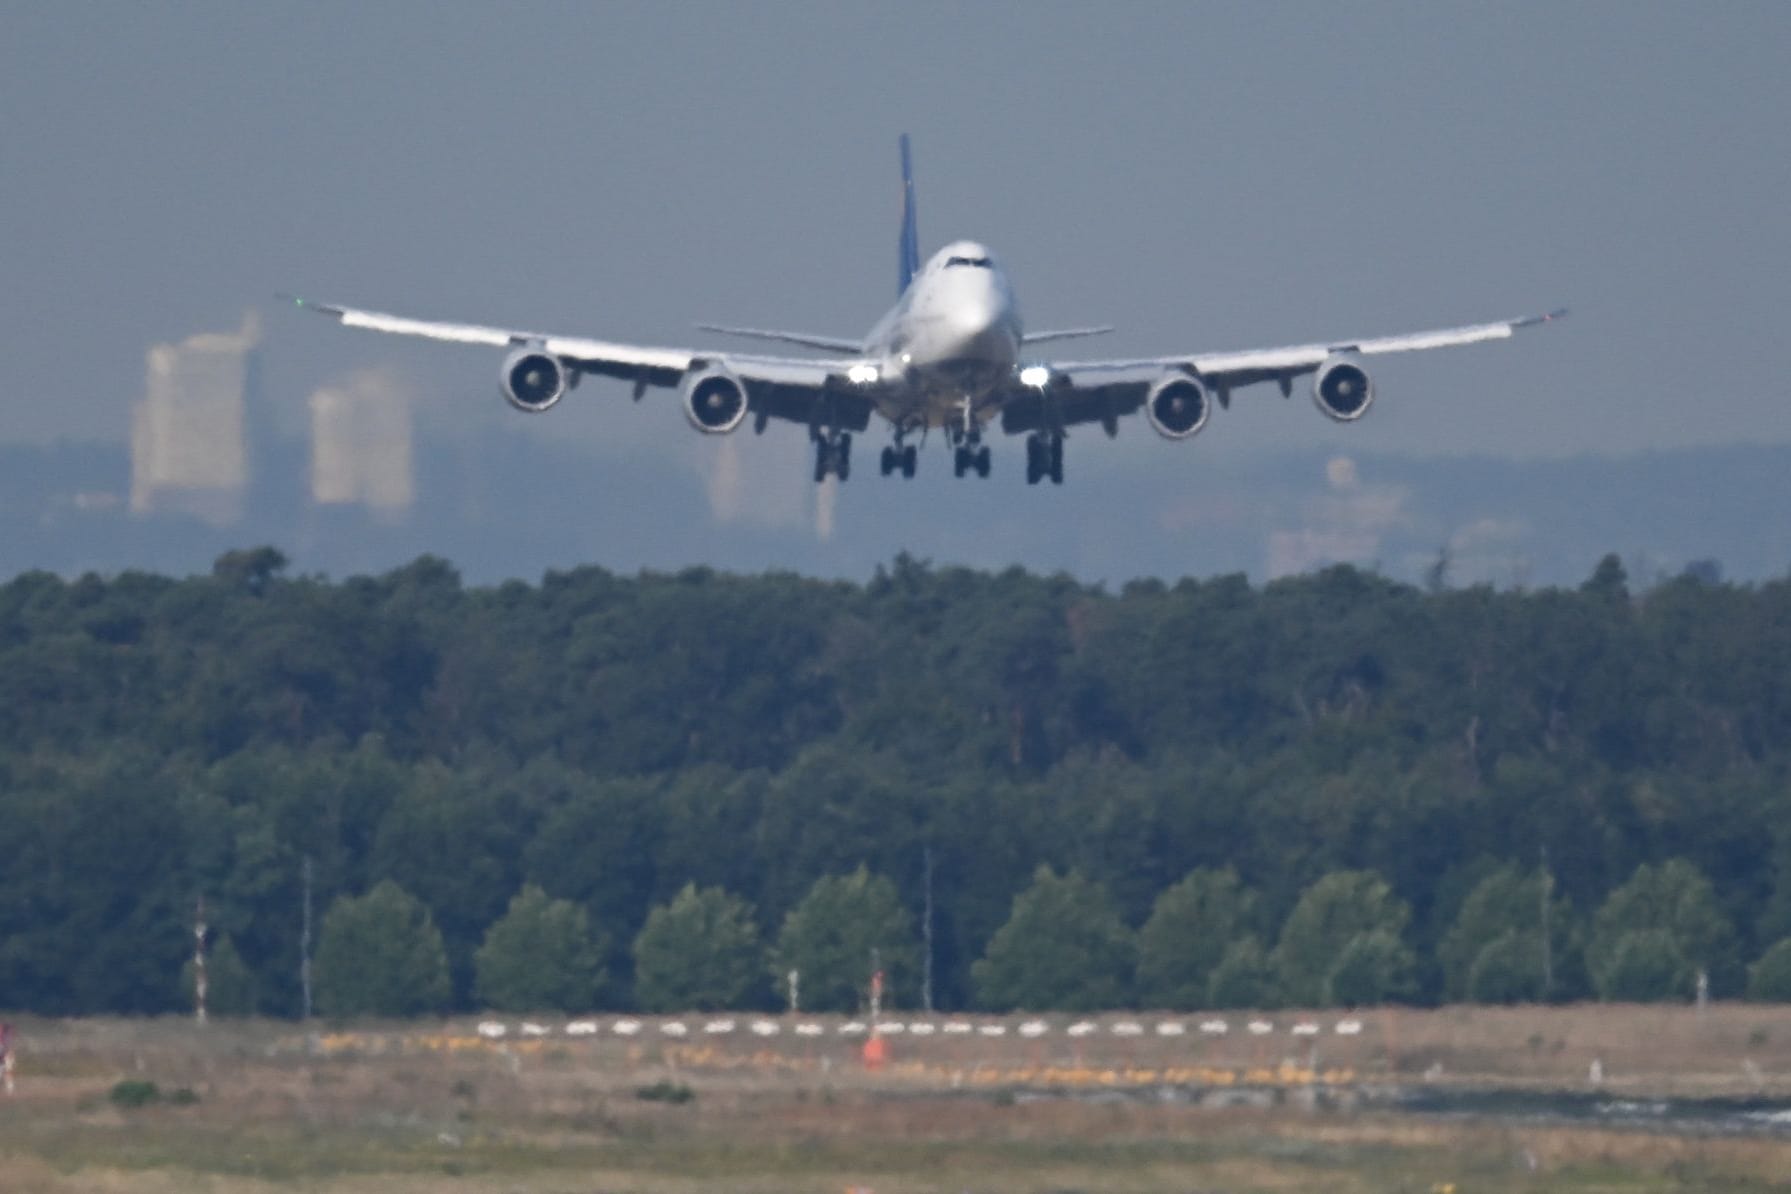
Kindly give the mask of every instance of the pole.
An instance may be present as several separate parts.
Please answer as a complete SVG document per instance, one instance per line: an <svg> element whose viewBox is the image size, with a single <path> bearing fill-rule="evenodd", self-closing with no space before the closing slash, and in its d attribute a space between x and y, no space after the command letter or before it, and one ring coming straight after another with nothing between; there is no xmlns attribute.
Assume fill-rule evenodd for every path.
<svg viewBox="0 0 1791 1194"><path fill-rule="evenodd" d="M880 951L874 946L871 951L871 960L872 973L870 987L870 1016L873 1034L877 1033L881 1012L884 976L880 961Z"/></svg>
<svg viewBox="0 0 1791 1194"><path fill-rule="evenodd" d="M302 866L302 914L300 971L302 1018L307 1021L312 1017L311 939L312 933L312 891L313 869L311 856L305 855Z"/></svg>
<svg viewBox="0 0 1791 1194"><path fill-rule="evenodd" d="M924 945L923 966L922 1006L924 1011L929 1014L933 1013L934 943L933 867L930 844L923 848L924 884L923 941Z"/></svg>
<svg viewBox="0 0 1791 1194"><path fill-rule="evenodd" d="M1542 1000L1546 1003L1552 994L1552 950L1550 916L1550 909L1552 889L1552 874L1549 869L1547 847L1545 842L1541 847L1541 871L1539 882L1541 908L1540 913L1543 978Z"/></svg>
<svg viewBox="0 0 1791 1194"><path fill-rule="evenodd" d="M195 1016L197 1024L204 1025L207 1021L207 992L208 988L205 947L207 927L203 895L199 895L196 902L194 969Z"/></svg>

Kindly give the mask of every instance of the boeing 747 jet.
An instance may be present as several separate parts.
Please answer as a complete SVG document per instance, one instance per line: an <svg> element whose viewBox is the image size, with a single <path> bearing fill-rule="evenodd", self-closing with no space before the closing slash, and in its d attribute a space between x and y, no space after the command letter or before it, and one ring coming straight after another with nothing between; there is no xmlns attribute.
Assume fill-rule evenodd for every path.
<svg viewBox="0 0 1791 1194"><path fill-rule="evenodd" d="M679 387L687 419L697 431L716 435L734 432L750 419L757 433L775 419L804 425L814 446L813 479L849 478L853 435L866 432L876 414L892 433L880 456L881 475L915 476L918 438L936 428L952 451L955 476L989 476L992 458L983 438L998 424L1003 433L1026 436L1027 484L1063 481L1063 443L1071 427L1097 423L1112 437L1121 418L1142 410L1152 429L1172 441L1190 438L1243 386L1272 381L1289 397L1295 380L1310 374L1313 398L1323 415L1352 423L1367 413L1375 394L1365 360L1385 354L1494 341L1565 312L1410 334L1243 351L1100 360L1043 360L1028 351L1042 343L1098 334L1106 327L1024 332L1012 285L991 250L974 241L954 241L920 264L909 142L900 138L903 192L898 302L861 341L792 332L707 326L702 331L799 346L821 355L794 356L638 346L554 334L416 319L296 299L297 305L337 319L347 327L507 349L500 373L500 392L516 409L537 414L554 406L588 374L630 381L637 401L652 387Z"/></svg>

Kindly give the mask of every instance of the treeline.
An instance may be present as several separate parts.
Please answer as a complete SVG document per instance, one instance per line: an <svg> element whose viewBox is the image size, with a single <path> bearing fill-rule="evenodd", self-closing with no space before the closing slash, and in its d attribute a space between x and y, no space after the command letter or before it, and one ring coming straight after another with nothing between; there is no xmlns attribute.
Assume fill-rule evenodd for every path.
<svg viewBox="0 0 1791 1194"><path fill-rule="evenodd" d="M1306 889L1269 947L1260 935L1259 901L1231 869L1200 868L1159 895L1146 922L1133 932L1102 885L1041 867L971 969L975 1006L991 1010L1038 1009L1089 1011L1139 1005L1177 1010L1380 1004L1419 996L1418 960L1405 939L1411 909L1373 872L1333 872ZM1538 1002L1595 994L1609 1000L1662 1001L1703 994L1738 964L1734 931L1717 908L1709 880L1682 861L1643 866L1582 926L1547 877L1502 867L1474 886L1436 951L1447 999L1485 1003ZM688 886L651 911L631 947L632 1007L655 1012L763 1008L772 987L790 1010L862 1011L876 990L911 991L924 971L923 948L894 884L861 868L849 875L822 877L788 914L774 942L761 943L751 905L721 889ZM408 1015L449 1010L453 989L445 942L427 907L388 879L363 897L341 897L326 918L318 959L320 1012L330 1015ZM582 906L529 885L487 932L473 959L476 1002L493 1010L582 1012L597 1005L611 986L603 943ZM258 1008L258 981L226 938L212 958L214 1010L242 1013ZM1791 1001L1791 937L1750 966L1746 994L1753 999Z"/></svg>
<svg viewBox="0 0 1791 1194"><path fill-rule="evenodd" d="M650 1006L671 987L642 965L642 934L686 900L752 932L750 979L729 1001L774 1007L788 968L826 989L830 964L789 965L788 925L823 879L885 888L896 912L872 940L831 928L845 999L859 998L871 947L886 959L894 1003L916 1006L926 975L937 1007L1078 1005L1071 978L1101 973L1100 1000L1123 1004L1687 996L1702 971L1717 997L1743 994L1791 927L1791 849L1785 772L1791 727L1791 584L1730 585L1692 574L1634 594L1614 557L1575 590L1417 589L1344 566L1255 588L1240 577L1102 589L1059 577L936 568L902 557L865 585L689 572L628 578L591 568L472 590L440 559L340 582L289 576L276 550L226 554L207 577L23 575L0 592L0 1005L55 1014L180 1008L195 900L204 896L221 996L267 1014L296 1014L308 870L319 999L328 1003L330 950L399 956L393 942L437 933L444 975L434 1005L461 1009L501 1000L478 959L518 909L561 927L518 936L542 959L576 937L574 980L594 1006ZM374 927L343 939L342 919L378 894ZM674 959L694 938L674 931L658 944Z"/></svg>

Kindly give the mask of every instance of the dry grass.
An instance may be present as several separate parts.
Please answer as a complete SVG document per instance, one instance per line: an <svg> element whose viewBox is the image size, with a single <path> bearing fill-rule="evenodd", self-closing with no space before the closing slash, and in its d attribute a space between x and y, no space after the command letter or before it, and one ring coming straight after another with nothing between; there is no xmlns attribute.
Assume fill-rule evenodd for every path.
<svg viewBox="0 0 1791 1194"><path fill-rule="evenodd" d="M1312 1043L1288 1038L1086 1038L897 1040L892 1067L867 1073L849 1040L735 1037L680 1044L652 1035L487 1044L463 1026L398 1026L331 1039L316 1051L290 1025L86 1021L22 1026L19 1098L0 1104L0 1190L7 1194L269 1194L302 1190L308 1194L570 1194L876 1190L878 1194L1101 1192L1136 1194L1278 1190L1469 1192L1791 1190L1791 1142L1474 1124L1281 1108L1224 1110L1133 1098L1102 1101L1015 1098L1006 1076L1054 1074L1074 1086L1088 1075L1263 1068ZM1359 1038L1319 1037L1321 1063L1371 1078L1414 1075L1440 1063L1446 1079L1583 1087L1592 1056L1627 1090L1669 1093L1753 1089L1744 1058L1775 1088L1791 1073L1791 1013L1755 1008L1677 1009L1584 1008L1374 1013ZM119 1110L105 1095L123 1077L197 1091L198 1105ZM691 1086L695 1102L674 1106L637 1099L635 1088L661 1080Z"/></svg>

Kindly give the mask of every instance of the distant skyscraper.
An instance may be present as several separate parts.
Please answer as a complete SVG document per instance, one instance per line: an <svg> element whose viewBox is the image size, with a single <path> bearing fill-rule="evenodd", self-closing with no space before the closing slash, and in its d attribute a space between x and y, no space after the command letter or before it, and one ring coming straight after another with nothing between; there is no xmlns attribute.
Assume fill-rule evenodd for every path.
<svg viewBox="0 0 1791 1194"><path fill-rule="evenodd" d="M133 412L131 509L134 513L171 512L187 513L221 527L241 519L249 472L246 427L247 396L259 337L258 323L252 312L237 333L199 333L177 344L157 344L148 352L146 395Z"/></svg>
<svg viewBox="0 0 1791 1194"><path fill-rule="evenodd" d="M312 433L311 497L319 505L363 505L384 519L395 520L408 511L415 497L411 412L407 395L383 371L369 370L355 373L341 383L318 390L310 398Z"/></svg>

